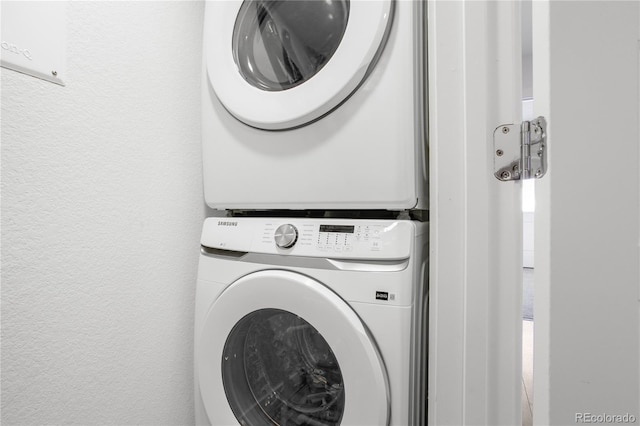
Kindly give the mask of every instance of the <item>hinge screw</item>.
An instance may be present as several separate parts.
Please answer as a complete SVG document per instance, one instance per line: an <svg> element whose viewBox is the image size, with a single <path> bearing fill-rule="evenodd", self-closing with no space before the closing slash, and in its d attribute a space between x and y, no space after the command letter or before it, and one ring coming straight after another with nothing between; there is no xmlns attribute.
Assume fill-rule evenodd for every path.
<svg viewBox="0 0 640 426"><path fill-rule="evenodd" d="M503 171L501 174L501 178L504 180L508 180L511 176L511 173L508 171Z"/></svg>
<svg viewBox="0 0 640 426"><path fill-rule="evenodd" d="M502 156L504 154L503 150L499 149L496 151L496 155L498 156Z"/></svg>
<svg viewBox="0 0 640 426"><path fill-rule="evenodd" d="M537 170L535 174L536 177L540 177L541 175L541 170Z"/></svg>
<svg viewBox="0 0 640 426"><path fill-rule="evenodd" d="M512 169L514 172L518 172L519 171L519 167L518 165L514 165L512 168Z"/></svg>
<svg viewBox="0 0 640 426"><path fill-rule="evenodd" d="M510 129L506 126L505 125L502 129L503 134L505 134L509 133Z"/></svg>

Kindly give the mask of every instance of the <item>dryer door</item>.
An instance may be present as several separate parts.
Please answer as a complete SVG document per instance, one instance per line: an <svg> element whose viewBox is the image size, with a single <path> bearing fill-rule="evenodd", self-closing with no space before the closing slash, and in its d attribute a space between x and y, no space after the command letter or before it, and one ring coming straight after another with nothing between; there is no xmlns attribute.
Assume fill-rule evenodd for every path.
<svg viewBox="0 0 640 426"><path fill-rule="evenodd" d="M227 1L207 1L205 16L204 41L204 56L209 80L218 98L228 111L240 120L253 127L272 130L296 127L309 123L334 109L352 93L364 79L383 49L392 19L393 0L301 0L297 1L265 0Z"/></svg>
<svg viewBox="0 0 640 426"><path fill-rule="evenodd" d="M204 322L197 357L198 376L202 399L210 421L215 425L228 425L236 423L251 425L274 424L301 425L387 425L390 416L388 387L386 371L375 344L357 315L342 299L322 284L308 277L288 271L274 270L257 272L243 277L224 290L211 307Z"/></svg>

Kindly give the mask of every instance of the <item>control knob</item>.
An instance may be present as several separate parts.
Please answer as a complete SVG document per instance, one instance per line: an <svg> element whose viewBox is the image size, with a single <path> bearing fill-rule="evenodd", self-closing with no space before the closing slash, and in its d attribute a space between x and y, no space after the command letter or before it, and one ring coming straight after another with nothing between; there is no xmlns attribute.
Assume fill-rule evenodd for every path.
<svg viewBox="0 0 640 426"><path fill-rule="evenodd" d="M291 248L296 242L298 238L298 231L294 225L288 224L283 224L277 228L274 235L274 239L277 247L282 248Z"/></svg>

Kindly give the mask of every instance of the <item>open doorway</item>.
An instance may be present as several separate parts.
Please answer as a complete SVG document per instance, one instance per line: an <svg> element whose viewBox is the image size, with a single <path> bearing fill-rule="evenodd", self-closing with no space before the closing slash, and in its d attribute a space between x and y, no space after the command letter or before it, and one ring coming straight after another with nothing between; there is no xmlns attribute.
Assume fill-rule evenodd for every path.
<svg viewBox="0 0 640 426"><path fill-rule="evenodd" d="M533 368L534 328L534 261L534 223L535 201L535 180L523 181L522 207L523 219L523 309L522 316L523 320L522 353L522 426L531 426L533 422ZM531 119L524 117L525 121Z"/></svg>
<svg viewBox="0 0 640 426"><path fill-rule="evenodd" d="M534 273L535 269L534 242L535 188L535 180L524 180L522 184L523 244L523 309L522 316L523 320L522 353L522 426L531 426L533 422L533 366L534 332ZM533 75L532 34L532 0L525 0L521 2L522 54L522 91L523 95L522 114L522 120L533 120Z"/></svg>

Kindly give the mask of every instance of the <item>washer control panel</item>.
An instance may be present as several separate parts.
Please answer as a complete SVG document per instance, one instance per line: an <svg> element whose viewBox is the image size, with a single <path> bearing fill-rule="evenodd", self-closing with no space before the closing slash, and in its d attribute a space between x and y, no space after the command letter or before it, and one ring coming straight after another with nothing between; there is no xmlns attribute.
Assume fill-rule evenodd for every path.
<svg viewBox="0 0 640 426"><path fill-rule="evenodd" d="M354 248L367 246L372 250L380 250L382 247L381 240L381 236L384 232L384 225L350 225L328 224L321 224L316 228L307 233L308 242L321 252L353 252Z"/></svg>
<svg viewBox="0 0 640 426"><path fill-rule="evenodd" d="M266 253L315 257L322 257L356 259L399 259L408 257L416 232L415 225L410 221L337 219L247 218L220 219L210 218L205 221L202 238L202 244L207 247L246 252Z"/></svg>

